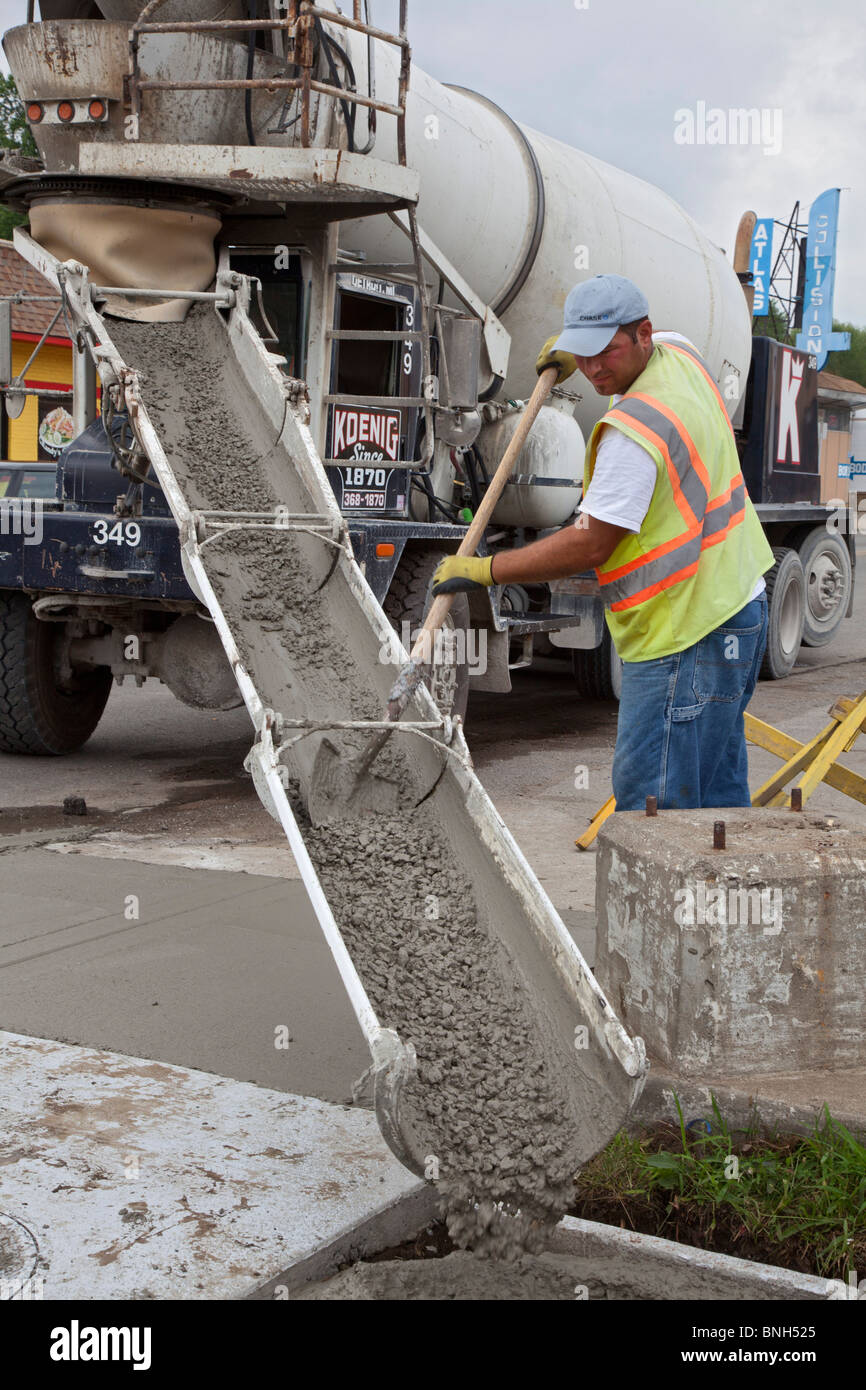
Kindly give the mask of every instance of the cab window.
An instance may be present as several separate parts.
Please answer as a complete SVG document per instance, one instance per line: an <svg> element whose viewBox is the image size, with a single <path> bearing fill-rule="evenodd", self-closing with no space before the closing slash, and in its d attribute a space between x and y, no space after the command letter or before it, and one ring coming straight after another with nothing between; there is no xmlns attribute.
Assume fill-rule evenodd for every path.
<svg viewBox="0 0 866 1390"><path fill-rule="evenodd" d="M302 284L300 255L294 254L278 254L282 248L276 247L269 254L234 246L230 251L231 268L245 275L259 279L262 287L262 301L267 319L279 342L267 344L269 351L278 352L286 358L284 373L294 377L303 376L305 361L303 341ZM263 337L268 332L260 320L256 290L254 285L249 315Z"/></svg>
<svg viewBox="0 0 866 1390"><path fill-rule="evenodd" d="M20 477L19 496L31 498L53 499L56 495L56 473L52 470L22 470Z"/></svg>
<svg viewBox="0 0 866 1390"><path fill-rule="evenodd" d="M385 340L380 342L343 340L338 342L336 388L339 393L367 396L394 396L398 395L397 368L399 343ZM340 291L338 310L338 327L343 330L384 331L400 331L404 301L390 302Z"/></svg>

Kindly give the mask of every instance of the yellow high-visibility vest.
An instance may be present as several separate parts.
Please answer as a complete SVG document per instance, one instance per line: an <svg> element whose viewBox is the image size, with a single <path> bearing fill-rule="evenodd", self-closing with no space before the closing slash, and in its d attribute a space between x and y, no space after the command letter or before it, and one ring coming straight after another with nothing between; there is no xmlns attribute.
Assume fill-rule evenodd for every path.
<svg viewBox="0 0 866 1390"><path fill-rule="evenodd" d="M697 352L680 344L657 343L646 367L628 391L597 423L587 445L584 469L584 492L589 488L602 429L616 428L647 450L657 466L657 482L640 533L626 535L597 572L606 606L606 620L617 652L624 661L644 661L668 655L691 646L740 610L748 600L760 576L773 566L775 560L745 487L732 427L719 390Z"/></svg>

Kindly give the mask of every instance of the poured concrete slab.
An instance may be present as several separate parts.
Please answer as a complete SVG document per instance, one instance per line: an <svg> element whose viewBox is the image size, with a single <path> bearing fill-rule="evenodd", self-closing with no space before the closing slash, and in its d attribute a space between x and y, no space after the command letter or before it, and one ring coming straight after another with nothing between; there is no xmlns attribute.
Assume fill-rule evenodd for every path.
<svg viewBox="0 0 866 1390"><path fill-rule="evenodd" d="M202 842L191 839L179 844L167 841L161 834L130 834L122 832L110 832L75 841L65 840L44 844L45 850L56 853L198 869L206 869L218 872L237 872L300 881L300 873L293 857L286 846L233 845L230 841L223 839Z"/></svg>
<svg viewBox="0 0 866 1390"><path fill-rule="evenodd" d="M301 883L248 873L187 868L31 848L0 853L0 897L5 905L0 927L0 1023L6 1029L200 1069L284 1091L343 1103L371 1058ZM287 1029L288 1047L275 1047L276 1029Z"/></svg>
<svg viewBox="0 0 866 1390"><path fill-rule="evenodd" d="M285 1299L344 1266L413 1236L433 1217L437 1193L400 1166L386 1148L371 1114L141 1059L2 1032L0 1039L0 1260L3 1297L35 1296L9 1287L17 1276L46 1299ZM736 1259L569 1217L561 1222L541 1262L568 1279L569 1296L580 1299L822 1299L846 1296L840 1283ZM521 1298L520 1287L496 1292L495 1262L483 1261L490 1297ZM459 1298L459 1288L449 1290L420 1296Z"/></svg>
<svg viewBox="0 0 866 1390"><path fill-rule="evenodd" d="M161 1063L9 1033L0 1033L0 1202L9 1228L0 1231L0 1252L14 1237L16 1266L41 1282L45 1299L234 1299L252 1296L267 1286L275 1297L294 1265L335 1243L358 1250L358 1233L371 1223L385 1232L395 1210L415 1230L432 1214L434 1190L408 1173L390 1154L370 1113Z"/></svg>

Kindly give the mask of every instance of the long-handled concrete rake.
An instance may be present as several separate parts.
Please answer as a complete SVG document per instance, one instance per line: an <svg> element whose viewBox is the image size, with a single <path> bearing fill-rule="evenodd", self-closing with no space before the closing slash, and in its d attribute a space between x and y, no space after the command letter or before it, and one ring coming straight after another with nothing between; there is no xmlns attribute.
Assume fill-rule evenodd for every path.
<svg viewBox="0 0 866 1390"><path fill-rule="evenodd" d="M308 812L314 825L319 826L348 813L375 811L383 813L397 809L397 789L394 783L371 773L372 765L391 735L409 700L423 678L433 646L433 638L442 626L450 610L453 596L445 593L435 598L414 644L408 661L401 669L387 701L388 726L373 735L365 749L354 758L344 757L327 738L322 740L313 765L308 802ZM457 552L458 556L473 556L534 422L557 379L557 368L548 368L540 376L513 436Z"/></svg>

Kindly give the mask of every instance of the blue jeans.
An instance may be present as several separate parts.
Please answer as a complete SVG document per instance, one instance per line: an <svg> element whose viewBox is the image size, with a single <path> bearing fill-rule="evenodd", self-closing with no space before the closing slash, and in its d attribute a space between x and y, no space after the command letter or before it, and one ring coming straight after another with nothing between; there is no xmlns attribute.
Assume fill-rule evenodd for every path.
<svg viewBox="0 0 866 1390"><path fill-rule="evenodd" d="M623 663L622 687L612 778L617 811L644 809L647 796L656 795L659 808L749 806L748 764L743 715L755 688L767 638L768 610L766 595L762 594L693 646L672 655L649 661Z"/></svg>

